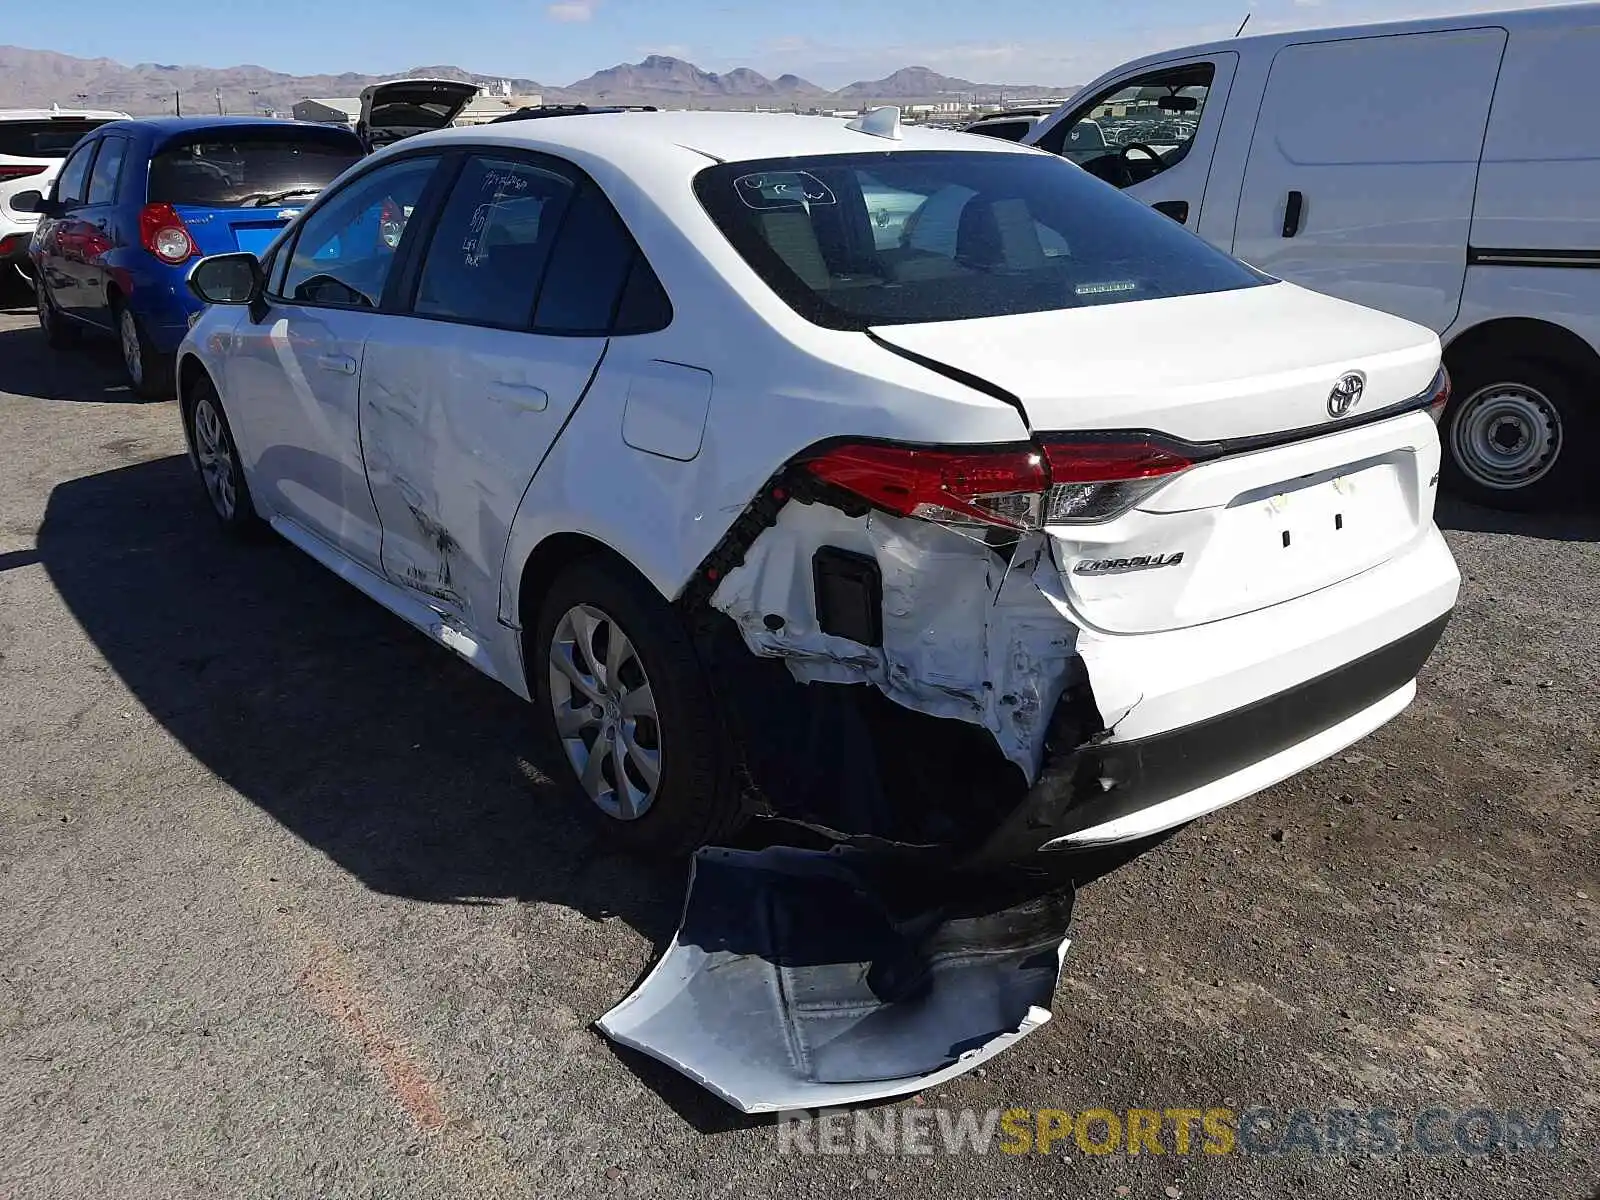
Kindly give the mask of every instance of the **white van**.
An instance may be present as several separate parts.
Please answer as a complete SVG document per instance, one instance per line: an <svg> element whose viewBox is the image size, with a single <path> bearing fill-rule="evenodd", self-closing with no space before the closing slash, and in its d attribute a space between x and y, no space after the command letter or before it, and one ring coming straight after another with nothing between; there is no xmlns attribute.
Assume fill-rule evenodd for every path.
<svg viewBox="0 0 1600 1200"><path fill-rule="evenodd" d="M1541 508L1590 485L1600 443L1600 128L1588 84L1600 67L1600 3L1242 38L1145 57L1106 73L1023 140L1066 156L1271 275L1421 322L1440 333L1455 386L1444 429L1446 482L1473 500L1503 508Z"/></svg>

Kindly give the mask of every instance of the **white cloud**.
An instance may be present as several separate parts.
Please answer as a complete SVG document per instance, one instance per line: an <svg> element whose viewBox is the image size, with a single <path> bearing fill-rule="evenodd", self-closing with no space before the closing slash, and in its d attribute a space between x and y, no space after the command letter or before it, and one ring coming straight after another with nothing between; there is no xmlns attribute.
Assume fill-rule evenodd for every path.
<svg viewBox="0 0 1600 1200"><path fill-rule="evenodd" d="M547 16L553 20L567 23L591 21L600 0L558 0L558 2L549 4L546 9Z"/></svg>

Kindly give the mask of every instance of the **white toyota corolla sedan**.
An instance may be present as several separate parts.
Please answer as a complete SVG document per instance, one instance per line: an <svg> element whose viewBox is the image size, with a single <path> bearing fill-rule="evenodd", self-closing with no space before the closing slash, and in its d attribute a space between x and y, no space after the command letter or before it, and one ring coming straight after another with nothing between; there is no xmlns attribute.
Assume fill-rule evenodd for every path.
<svg viewBox="0 0 1600 1200"><path fill-rule="evenodd" d="M623 112L523 119L417 136L364 160L323 193L265 254L204 259L190 284L212 303L179 351L181 410L195 466L225 530L271 529L489 676L532 701L579 794L627 844L675 853L726 834L746 813L763 810L826 832L945 847L982 862L1144 837L1231 803L1324 759L1401 712L1455 602L1460 577L1432 516L1441 455L1434 422L1448 392L1437 336L1419 326L1268 278L1057 157L989 138L901 127L892 108L853 121L768 114Z"/></svg>

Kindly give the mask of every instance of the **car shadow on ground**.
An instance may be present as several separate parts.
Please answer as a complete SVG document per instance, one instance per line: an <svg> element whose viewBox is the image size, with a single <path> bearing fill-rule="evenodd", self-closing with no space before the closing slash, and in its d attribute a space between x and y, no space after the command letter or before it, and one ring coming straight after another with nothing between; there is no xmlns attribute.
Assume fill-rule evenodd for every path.
<svg viewBox="0 0 1600 1200"><path fill-rule="evenodd" d="M1446 494L1441 494L1436 509L1436 522L1442 529L1466 532L1508 534L1554 541L1600 541L1600 506L1591 505L1587 509L1573 505L1554 512L1524 513L1503 511L1482 507Z"/></svg>
<svg viewBox="0 0 1600 1200"><path fill-rule="evenodd" d="M0 329L0 386L6 391L47 401L106 403L146 403L130 388L122 369L117 344L110 336L83 336L73 348L53 353L45 346L42 332L35 323L16 328ZM21 314L32 314L31 299Z"/></svg>
<svg viewBox="0 0 1600 1200"><path fill-rule="evenodd" d="M585 814L547 781L553 765L533 732L531 707L438 647L308 558L268 534L259 544L233 544L217 530L185 458L172 456L73 480L52 491L37 539L37 554L62 598L107 662L140 702L195 758L253 803L376 891L431 903L551 900L596 918L617 915L662 946L675 926L685 871L658 869L606 851Z"/></svg>
<svg viewBox="0 0 1600 1200"><path fill-rule="evenodd" d="M271 536L241 546L220 534L184 456L170 456L72 480L53 489L38 536L36 555L77 622L133 695L194 758L272 818L376 891L428 903L546 902L596 918L618 916L663 952L679 921L687 872L683 864L652 864L609 850L587 812L551 783L554 751L534 735L531 707L438 647L301 553ZM696 1129L713 1133L773 1120L739 1114L681 1075L644 1055L613 1046L620 1061ZM1141 843L1086 857L1072 874L1080 885L1115 869L1149 847ZM761 844L772 831L757 824L747 844Z"/></svg>

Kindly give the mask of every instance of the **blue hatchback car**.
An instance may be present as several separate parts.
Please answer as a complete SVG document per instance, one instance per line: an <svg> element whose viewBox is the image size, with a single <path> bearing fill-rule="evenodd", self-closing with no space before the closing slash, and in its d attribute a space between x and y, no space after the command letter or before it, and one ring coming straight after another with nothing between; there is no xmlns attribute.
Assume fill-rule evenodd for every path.
<svg viewBox="0 0 1600 1200"><path fill-rule="evenodd" d="M159 398L172 393L171 359L201 303L185 284L189 269L202 256L243 250L262 253L285 225L324 187L365 154L357 134L339 127L281 120L212 117L124 120L100 126L73 148L48 197L31 198L41 218L31 246L40 324L53 348L68 348L82 331L104 331L118 337L130 385L142 397Z"/></svg>

